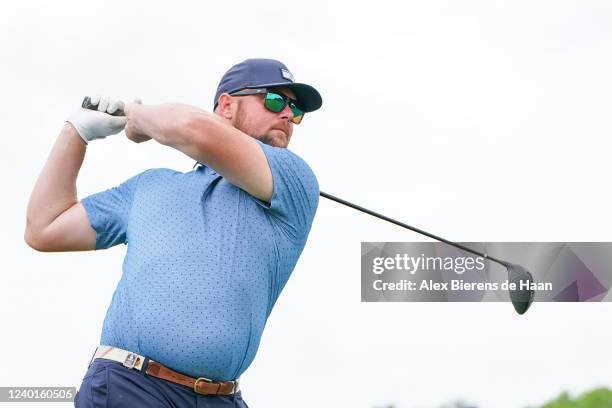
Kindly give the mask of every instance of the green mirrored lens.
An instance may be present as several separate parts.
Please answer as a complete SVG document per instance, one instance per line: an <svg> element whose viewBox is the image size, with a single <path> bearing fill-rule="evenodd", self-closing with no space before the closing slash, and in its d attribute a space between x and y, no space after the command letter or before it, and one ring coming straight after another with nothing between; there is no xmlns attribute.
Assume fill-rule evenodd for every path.
<svg viewBox="0 0 612 408"><path fill-rule="evenodd" d="M278 113L284 110L287 105L288 99L283 95L278 94L273 92L268 92L265 96L264 100L264 104L266 108L273 112ZM304 111L297 107L294 101L289 100L289 106L292 112L293 116L292 122L295 124L299 124L302 120L304 113Z"/></svg>
<svg viewBox="0 0 612 408"><path fill-rule="evenodd" d="M276 113L281 112L285 108L286 104L285 99L280 95L270 92L266 94L265 101L265 107L272 111Z"/></svg>
<svg viewBox="0 0 612 408"><path fill-rule="evenodd" d="M304 113L301 109L296 106L295 103L291 102L290 103L289 105L292 111L294 117L299 117L303 115Z"/></svg>

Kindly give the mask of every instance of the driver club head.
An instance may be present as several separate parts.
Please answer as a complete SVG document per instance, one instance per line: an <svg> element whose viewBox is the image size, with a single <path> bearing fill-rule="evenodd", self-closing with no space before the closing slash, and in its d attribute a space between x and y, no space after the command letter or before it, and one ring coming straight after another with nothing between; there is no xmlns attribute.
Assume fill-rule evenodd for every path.
<svg viewBox="0 0 612 408"><path fill-rule="evenodd" d="M510 264L507 266L509 282L514 284L517 289L509 291L511 301L517 313L521 315L527 311L533 301L535 295L535 291L529 288L534 282L535 284L533 277L530 272L520 265ZM527 283L527 288L521 288L521 281L524 287Z"/></svg>
<svg viewBox="0 0 612 408"><path fill-rule="evenodd" d="M344 200L321 191L321 196L349 207L394 224L425 236L487 259L505 267L508 272L508 279L517 289L509 291L511 301L517 313L524 314L529 308L534 299L535 292L530 286L535 283L532 274L521 266L513 264L488 256L468 247L445 239L417 228L393 219ZM521 281L524 285L521 289Z"/></svg>

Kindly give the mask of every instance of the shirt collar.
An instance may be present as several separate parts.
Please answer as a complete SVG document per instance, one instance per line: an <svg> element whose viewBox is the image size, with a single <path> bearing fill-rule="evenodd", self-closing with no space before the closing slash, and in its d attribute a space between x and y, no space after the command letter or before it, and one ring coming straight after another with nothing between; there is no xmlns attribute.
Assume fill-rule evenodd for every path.
<svg viewBox="0 0 612 408"><path fill-rule="evenodd" d="M198 161L197 160L193 167L196 171L202 171L205 173L218 174L215 170Z"/></svg>

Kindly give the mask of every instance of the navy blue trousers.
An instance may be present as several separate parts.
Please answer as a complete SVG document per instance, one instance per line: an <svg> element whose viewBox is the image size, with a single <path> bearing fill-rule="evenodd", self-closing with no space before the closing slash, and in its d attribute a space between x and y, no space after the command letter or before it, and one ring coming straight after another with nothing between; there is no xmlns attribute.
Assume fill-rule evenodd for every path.
<svg viewBox="0 0 612 408"><path fill-rule="evenodd" d="M142 407L177 408L188 407L199 408L249 408L243 400L240 391L231 396L222 396L202 395L187 387L147 375L140 371L126 368L120 362L104 359L95 359L90 363L74 401L76 408L138 408Z"/></svg>

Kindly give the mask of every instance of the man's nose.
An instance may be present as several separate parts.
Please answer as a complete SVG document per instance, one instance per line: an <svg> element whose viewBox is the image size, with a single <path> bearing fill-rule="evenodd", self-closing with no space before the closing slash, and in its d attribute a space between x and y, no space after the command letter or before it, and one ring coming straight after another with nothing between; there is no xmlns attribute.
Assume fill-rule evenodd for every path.
<svg viewBox="0 0 612 408"><path fill-rule="evenodd" d="M288 103L280 113L281 113L281 118L285 119L286 120L291 121L293 118L294 117L293 112L290 107Z"/></svg>

